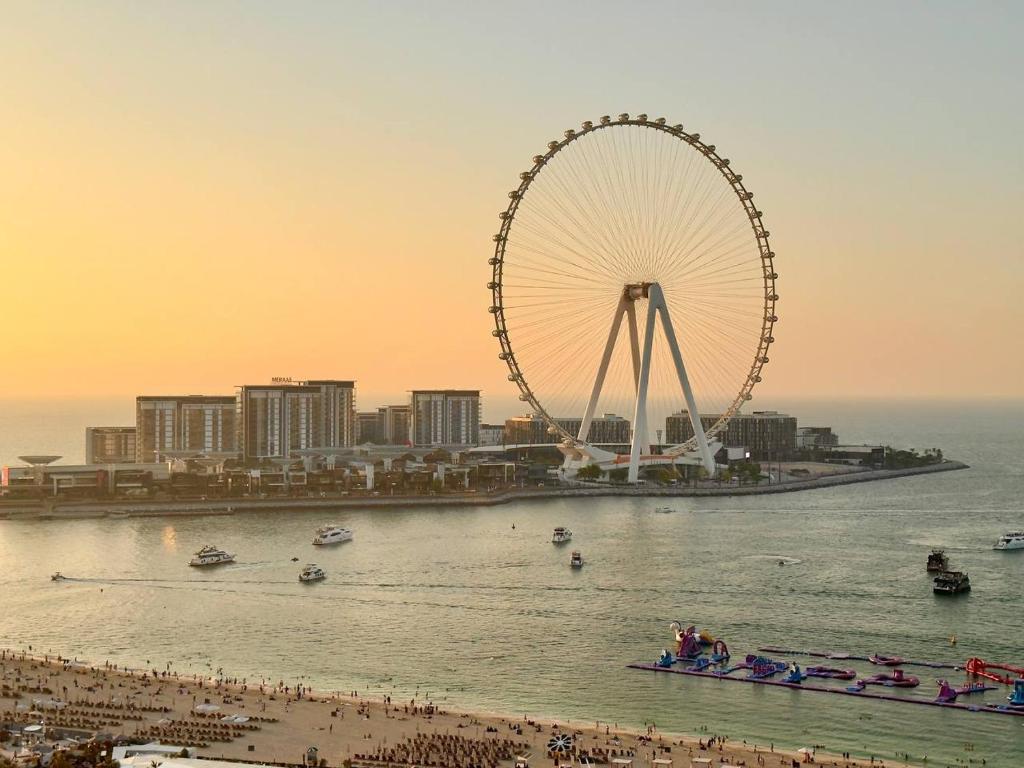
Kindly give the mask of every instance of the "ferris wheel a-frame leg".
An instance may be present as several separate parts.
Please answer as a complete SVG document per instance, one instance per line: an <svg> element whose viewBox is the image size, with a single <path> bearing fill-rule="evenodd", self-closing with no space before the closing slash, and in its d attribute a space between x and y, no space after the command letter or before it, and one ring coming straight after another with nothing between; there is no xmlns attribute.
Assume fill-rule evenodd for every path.
<svg viewBox="0 0 1024 768"><path fill-rule="evenodd" d="M711 453L678 345L671 323L663 293L656 282L646 286L648 302L647 321L639 372L634 419L634 430L628 472L628 482L635 483L639 478L639 459L646 442L647 422L647 398L656 315L660 314L663 329L675 365L677 376L687 404L690 418L703 464L710 475L715 471L714 459Z"/></svg>
<svg viewBox="0 0 1024 768"><path fill-rule="evenodd" d="M621 325L623 315L629 313L631 303L623 296L620 300L615 311L613 320L588 403L582 419L577 439L586 443L589 431L598 402L614 348ZM636 336L635 310L629 319L631 338Z"/></svg>

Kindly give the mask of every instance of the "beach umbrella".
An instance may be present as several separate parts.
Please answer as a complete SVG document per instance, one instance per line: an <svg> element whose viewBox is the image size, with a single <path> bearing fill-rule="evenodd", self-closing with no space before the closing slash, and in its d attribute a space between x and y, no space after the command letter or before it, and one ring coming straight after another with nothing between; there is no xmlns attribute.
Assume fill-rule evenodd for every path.
<svg viewBox="0 0 1024 768"><path fill-rule="evenodd" d="M572 736L565 734L558 734L553 736L548 742L548 748L549 752L567 753L571 751L573 742Z"/></svg>

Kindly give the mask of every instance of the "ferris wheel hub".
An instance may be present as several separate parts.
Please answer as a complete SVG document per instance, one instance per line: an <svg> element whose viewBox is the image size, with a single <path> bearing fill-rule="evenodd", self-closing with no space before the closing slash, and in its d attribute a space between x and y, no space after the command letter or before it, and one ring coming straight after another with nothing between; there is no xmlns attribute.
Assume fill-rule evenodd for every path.
<svg viewBox="0 0 1024 768"><path fill-rule="evenodd" d="M641 282L639 283L626 284L624 287L623 298L629 301L634 301L642 299L648 299L651 286L656 284L649 282Z"/></svg>

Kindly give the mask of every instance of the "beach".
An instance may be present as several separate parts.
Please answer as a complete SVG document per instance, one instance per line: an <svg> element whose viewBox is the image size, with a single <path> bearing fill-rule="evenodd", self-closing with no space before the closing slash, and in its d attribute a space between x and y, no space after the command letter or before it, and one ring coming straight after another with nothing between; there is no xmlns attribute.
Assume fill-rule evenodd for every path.
<svg viewBox="0 0 1024 768"><path fill-rule="evenodd" d="M107 734L141 743L155 741L194 748L198 757L300 765L309 746L317 746L319 758L330 767L426 764L444 768L494 768L511 765L515 757L527 757L531 766L568 764L582 753L600 764L629 759L636 768L668 768L654 759L669 760L678 768L687 768L693 758L709 757L714 765L789 768L807 756L774 748L773 744L740 743L713 732L691 735L661 732L653 722L645 731L623 728L614 723L566 721L463 711L448 705L434 705L430 690L399 702L386 695L365 696L358 691L325 691L301 683L182 674L162 663L145 670L10 650L0 651L0 722L6 725L42 724L54 736ZM817 751L813 764L828 766L903 765L890 761L850 759ZM561 735L573 744L571 753L549 752L548 743Z"/></svg>

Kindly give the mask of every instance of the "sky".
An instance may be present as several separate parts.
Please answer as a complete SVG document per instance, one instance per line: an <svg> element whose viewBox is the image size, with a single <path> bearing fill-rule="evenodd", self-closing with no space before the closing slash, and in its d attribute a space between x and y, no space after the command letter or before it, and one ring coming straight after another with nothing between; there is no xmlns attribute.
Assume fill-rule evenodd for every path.
<svg viewBox="0 0 1024 768"><path fill-rule="evenodd" d="M859 3L337 2L177 2L0 3L0 321L3 332L1 398L133 397L137 394L220 392L275 377L356 379L361 407L403 401L412 388L461 387L484 389L486 421L522 411L491 333L489 266L498 214L531 158L568 127L622 111L666 116L716 144L755 194L776 252L780 323L754 404L795 397L1024 398L1021 209L1024 198L1024 103L1019 94L1024 6L1018 3Z"/></svg>

